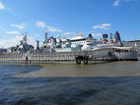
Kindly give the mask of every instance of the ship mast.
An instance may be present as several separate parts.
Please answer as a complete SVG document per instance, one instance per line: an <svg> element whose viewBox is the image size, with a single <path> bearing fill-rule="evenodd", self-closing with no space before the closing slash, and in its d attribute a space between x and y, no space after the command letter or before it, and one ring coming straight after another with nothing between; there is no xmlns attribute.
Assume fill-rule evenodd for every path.
<svg viewBox="0 0 140 105"><path fill-rule="evenodd" d="M27 36L28 32L24 32L23 34L22 32L23 39L23 43L26 44L27 44Z"/></svg>
<svg viewBox="0 0 140 105"><path fill-rule="evenodd" d="M76 32L75 30L75 37L79 36L83 37L82 36L85 34L80 32L80 33L79 35L77 30Z"/></svg>

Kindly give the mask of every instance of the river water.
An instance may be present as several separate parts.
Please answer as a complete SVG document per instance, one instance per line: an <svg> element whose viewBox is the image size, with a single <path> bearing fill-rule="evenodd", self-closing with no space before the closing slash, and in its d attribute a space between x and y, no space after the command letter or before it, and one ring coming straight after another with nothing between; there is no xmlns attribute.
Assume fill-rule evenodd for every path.
<svg viewBox="0 0 140 105"><path fill-rule="evenodd" d="M44 105L100 105L128 105L140 105L140 60L138 61L127 61L105 62L91 62L87 65L80 64L82 65L76 65L75 62L65 63L58 63L36 64L16 64L6 63L8 64L1 63L0 66L0 105L39 105L37 104Z"/></svg>

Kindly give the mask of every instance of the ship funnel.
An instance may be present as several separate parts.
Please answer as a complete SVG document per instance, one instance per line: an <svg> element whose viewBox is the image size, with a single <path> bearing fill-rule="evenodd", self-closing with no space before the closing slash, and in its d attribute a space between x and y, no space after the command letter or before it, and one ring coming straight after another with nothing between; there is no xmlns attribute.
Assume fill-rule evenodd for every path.
<svg viewBox="0 0 140 105"><path fill-rule="evenodd" d="M60 42L60 35L57 35L57 39L58 37L57 42Z"/></svg>
<svg viewBox="0 0 140 105"><path fill-rule="evenodd" d="M36 49L39 49L39 41L36 41Z"/></svg>
<svg viewBox="0 0 140 105"><path fill-rule="evenodd" d="M51 42L51 49L54 49L54 39L52 37Z"/></svg>
<svg viewBox="0 0 140 105"><path fill-rule="evenodd" d="M91 39L89 38L93 38L92 34L88 34L88 38Z"/></svg>
<svg viewBox="0 0 140 105"><path fill-rule="evenodd" d="M51 38L51 45L50 52L54 52L54 40L55 39Z"/></svg>

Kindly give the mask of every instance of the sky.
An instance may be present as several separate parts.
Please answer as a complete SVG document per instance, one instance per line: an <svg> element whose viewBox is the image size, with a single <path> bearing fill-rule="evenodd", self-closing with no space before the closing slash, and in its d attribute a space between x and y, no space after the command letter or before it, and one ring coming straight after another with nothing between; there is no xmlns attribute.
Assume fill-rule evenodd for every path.
<svg viewBox="0 0 140 105"><path fill-rule="evenodd" d="M22 40L22 33L27 32L28 32L28 40L27 38L28 44L30 44L35 45L35 41L38 40L41 42L44 41L45 36L44 33L46 30L48 33L48 37L50 36L57 37L57 35L60 35L60 38L66 37L67 38L71 38L75 36L75 31L79 32L84 33L84 37L87 37L88 34L92 34L94 38L98 39L102 38L102 34L108 34L110 37L110 33L116 34L114 33L117 31L120 33L121 39L126 41L133 40L140 40L140 0L0 0L0 48L6 48L10 47L15 46L20 43L21 38Z"/></svg>

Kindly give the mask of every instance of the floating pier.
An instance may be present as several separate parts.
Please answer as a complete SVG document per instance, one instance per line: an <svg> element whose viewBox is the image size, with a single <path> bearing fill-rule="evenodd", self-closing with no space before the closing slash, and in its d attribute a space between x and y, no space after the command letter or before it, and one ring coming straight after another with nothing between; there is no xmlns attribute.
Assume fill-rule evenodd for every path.
<svg viewBox="0 0 140 105"><path fill-rule="evenodd" d="M87 51L79 51L55 52L38 52L16 53L1 53L0 56L0 62L7 63L32 63L36 62L42 63L46 62L50 61L48 62L54 61L52 62L59 61L76 61L76 64L81 64L83 61L83 64L88 64L88 61L92 60L97 61L95 60L105 61L110 60L108 61L121 60L138 60L137 54L136 51L131 51L130 48L123 49L125 48L121 47L118 47L119 50L117 52L117 47L107 48L93 50ZM128 51L125 51L126 50Z"/></svg>
<svg viewBox="0 0 140 105"><path fill-rule="evenodd" d="M63 52L49 52L45 53L45 52L40 53L42 52L37 53L37 52L32 53L26 52L28 53L15 53L11 54L11 53L0 54L0 62L6 62L4 63L8 62L6 63L14 62L12 63L16 62L20 62L31 63L35 61L76 61L76 64L81 64L81 62L82 60L84 64L88 64L88 60L95 59L101 57L109 56L108 55L109 50L107 49L101 49L103 50L87 51L79 51Z"/></svg>

